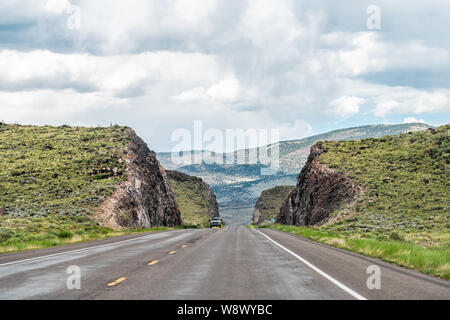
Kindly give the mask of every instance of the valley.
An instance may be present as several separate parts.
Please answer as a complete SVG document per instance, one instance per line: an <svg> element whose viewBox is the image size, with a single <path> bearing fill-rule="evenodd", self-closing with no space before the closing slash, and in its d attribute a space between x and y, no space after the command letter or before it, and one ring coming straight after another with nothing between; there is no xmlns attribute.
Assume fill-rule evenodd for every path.
<svg viewBox="0 0 450 320"><path fill-rule="evenodd" d="M338 130L298 140L278 142L280 170L277 174L265 176L261 174L261 169L265 167L261 163L251 164L239 163L222 165L202 163L196 165L195 160L201 156L202 151L187 151L183 153L183 164L176 164L171 161L171 153L157 153L157 157L163 167L182 172L189 175L200 177L211 186L217 198L221 212L225 210L229 212L238 209L244 214L246 218L239 216L234 217L233 213L228 213L229 223L249 223L252 218L255 205L262 191L281 185L296 185L298 175L306 162L312 145L319 141L330 141L364 139L381 137L389 135L395 135L403 133L421 131L431 127L421 123L412 123L410 124L364 126ZM221 154L215 154L219 158L233 157L237 159L237 153L247 155L251 152L249 148L245 150L238 150L233 153ZM267 150L271 149L275 145L268 145ZM261 152L260 148L255 150L258 154ZM209 155L209 152L205 151L205 156Z"/></svg>

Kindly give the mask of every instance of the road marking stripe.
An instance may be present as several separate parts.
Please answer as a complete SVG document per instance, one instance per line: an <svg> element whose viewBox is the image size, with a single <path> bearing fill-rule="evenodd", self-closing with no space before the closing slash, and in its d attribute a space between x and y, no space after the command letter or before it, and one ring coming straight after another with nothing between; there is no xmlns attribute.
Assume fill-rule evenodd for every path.
<svg viewBox="0 0 450 320"><path fill-rule="evenodd" d="M26 259L0 264L0 267L10 265L26 262L29 262L42 259L58 256L68 254L76 253L80 253L91 250L101 248L113 246L119 244L137 240L144 238L153 236L160 233L156 233L152 234L146 235L131 239L115 242L109 244L94 246L86 248L79 249L73 250L47 255L37 257ZM170 231L165 231L168 233L175 233L182 232L184 231L172 230ZM187 231L190 232L192 231Z"/></svg>
<svg viewBox="0 0 450 320"><path fill-rule="evenodd" d="M186 248L187 246L188 245L183 245L182 248Z"/></svg>
<svg viewBox="0 0 450 320"><path fill-rule="evenodd" d="M126 279L127 278L124 277L120 278L108 284L108 286L114 286L126 280Z"/></svg>
<svg viewBox="0 0 450 320"><path fill-rule="evenodd" d="M155 260L149 263L147 264L150 266L154 265L159 262L159 260Z"/></svg>
<svg viewBox="0 0 450 320"><path fill-rule="evenodd" d="M262 232L258 230L252 229L254 231L259 233L265 237L273 243L279 247L292 255L309 267L327 279L346 292L354 297L359 300L366 300L368 299L364 297L332 277L313 265L309 262L303 258L293 252L272 239L268 236Z"/></svg>
<svg viewBox="0 0 450 320"><path fill-rule="evenodd" d="M172 251L167 254L171 255L174 254L176 251Z"/></svg>

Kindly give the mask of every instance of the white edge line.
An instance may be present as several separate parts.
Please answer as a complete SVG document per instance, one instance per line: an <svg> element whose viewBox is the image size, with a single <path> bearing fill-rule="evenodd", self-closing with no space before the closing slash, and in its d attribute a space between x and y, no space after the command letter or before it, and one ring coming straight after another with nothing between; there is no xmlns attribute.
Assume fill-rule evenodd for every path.
<svg viewBox="0 0 450 320"><path fill-rule="evenodd" d="M144 238L153 236L160 233L153 233L155 234L150 234L134 238L102 245L94 246L86 248L79 249L67 251L62 252L53 254L36 257L27 259L8 262L9 263L0 264L0 267L27 262L29 262L48 258L67 254L79 253L92 250L95 249L102 248L133 241L142 239ZM177 230L172 230L175 231L179 231ZM28 251L23 252L24 253Z"/></svg>
<svg viewBox="0 0 450 320"><path fill-rule="evenodd" d="M252 229L252 230L261 234L271 241L273 243L295 257L310 268L312 269L331 282L346 292L354 297L359 300L366 300L368 299L364 297L335 279L312 264L306 260L285 247L278 243L262 232L258 230Z"/></svg>

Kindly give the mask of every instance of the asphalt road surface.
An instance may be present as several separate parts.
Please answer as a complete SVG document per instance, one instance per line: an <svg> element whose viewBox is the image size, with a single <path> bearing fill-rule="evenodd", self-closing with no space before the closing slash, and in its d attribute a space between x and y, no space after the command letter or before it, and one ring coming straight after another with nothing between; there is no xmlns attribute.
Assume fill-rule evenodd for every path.
<svg viewBox="0 0 450 320"><path fill-rule="evenodd" d="M293 235L273 230L254 230L241 226L230 226L222 229L204 230L184 230L134 235L63 247L0 256L0 299L227 299L248 299L253 300L276 299L450 299L450 283L377 260L312 242ZM380 289L368 289L367 280L370 275L366 270L371 266L377 266L380 271ZM80 270L80 282L76 281L77 270ZM77 283L81 285L80 289L75 288Z"/></svg>

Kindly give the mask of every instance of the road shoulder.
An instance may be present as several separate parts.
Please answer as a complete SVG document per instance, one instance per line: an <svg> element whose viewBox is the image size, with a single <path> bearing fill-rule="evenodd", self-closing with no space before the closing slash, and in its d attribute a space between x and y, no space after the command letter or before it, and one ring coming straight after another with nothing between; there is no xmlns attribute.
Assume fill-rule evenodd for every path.
<svg viewBox="0 0 450 320"><path fill-rule="evenodd" d="M348 251L332 247L303 238L297 235L271 229L257 229L281 245L292 251L318 268L344 284L368 299L449 299L450 295L450 283L444 280L426 275L416 271L404 268L373 258L368 257ZM368 282L369 278L373 275L374 268L378 268L380 272L380 289L369 289Z"/></svg>

